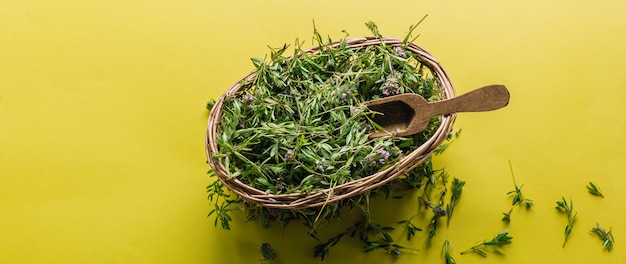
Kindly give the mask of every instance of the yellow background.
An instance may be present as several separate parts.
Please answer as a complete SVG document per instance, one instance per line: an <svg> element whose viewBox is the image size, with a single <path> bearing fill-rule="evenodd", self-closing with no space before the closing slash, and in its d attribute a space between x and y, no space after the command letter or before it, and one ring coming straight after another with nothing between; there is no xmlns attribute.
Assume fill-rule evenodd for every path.
<svg viewBox="0 0 626 264"><path fill-rule="evenodd" d="M446 237L453 243L457 263L621 263L625 261L626 214L623 209L626 162L626 105L626 2L611 0L587 1L460 1L268 1L132 0L85 1L3 0L0 4L0 263L259 263L258 245L270 241L280 258L271 263L318 263L310 251L315 243L296 222L284 230L264 229L236 214L231 232L213 227L213 218L205 218L212 205L206 200L205 187L212 179L207 176L203 142L207 115L205 101L220 96L233 82L253 68L248 58L267 54L267 45L275 47L299 38L310 44L313 19L321 32L339 39L344 29L355 37L369 34L363 23L375 20L384 35L402 38L410 25L428 13L417 42L439 59L460 93L491 83L505 83L512 93L509 107L495 112L460 115L454 127L463 133L443 155L436 157L435 165L468 182L449 229L443 225L429 246L425 241L425 231L407 243L400 232L393 233L398 242L418 249L395 260L381 251L363 254L356 240L344 241L331 251L327 263L444 263L439 251ZM514 243L484 258L474 254L458 255L460 251L509 227ZM373 211L387 225L417 212L415 201L377 201ZM530 210L514 208L510 226L499 220L511 207L507 192L513 189L507 160L513 164L518 183L524 184L523 193L537 204ZM561 247L566 218L553 207L562 196L573 199L578 218L566 247ZM613 229L617 242L612 252L603 251L600 239L588 233L596 222ZM590 180L600 185L607 198L603 199L589 195L584 187ZM425 229L427 218L416 220L417 225Z"/></svg>

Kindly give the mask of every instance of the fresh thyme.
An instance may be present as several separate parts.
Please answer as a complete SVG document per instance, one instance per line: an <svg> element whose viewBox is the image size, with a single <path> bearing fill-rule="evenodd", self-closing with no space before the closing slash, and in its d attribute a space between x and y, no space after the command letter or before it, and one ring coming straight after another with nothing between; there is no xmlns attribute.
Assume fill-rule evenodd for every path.
<svg viewBox="0 0 626 264"><path fill-rule="evenodd" d="M364 243L363 252L368 252L377 249L383 249L389 254L398 257L401 255L401 250L406 249L411 249L395 243L389 232L393 231L394 227L382 226L370 219L370 220L363 219L347 229L343 232L331 238L326 241L315 246L313 250L314 257L320 257L322 261L328 256L330 249L341 241L347 238L352 238L356 236ZM370 238L373 234L377 238L373 240Z"/></svg>
<svg viewBox="0 0 626 264"><path fill-rule="evenodd" d="M433 214L433 215L427 227L428 231L428 238L430 239L432 238L436 235L437 229L439 225L439 219L442 217L446 216L446 210L443 206L443 204L441 201L438 203L434 203L421 197L418 198L420 204L427 208L431 209Z"/></svg>
<svg viewBox="0 0 626 264"><path fill-rule="evenodd" d="M370 118L373 113L362 102L402 93L418 93L431 102L441 98L439 85L429 70L419 62L419 55L404 48L415 26L411 26L409 33L399 45L386 45L370 46L353 49L342 38L337 45L329 45L334 42L329 38L325 41L314 28L314 40L319 46L319 53L307 53L297 40L292 55L287 57L288 44L272 50L268 61L254 57L251 62L256 70L254 77L240 81L241 89L223 98L223 104L216 138L220 151L212 156L221 162L230 176L253 188L272 194L309 193L343 184L384 170L415 150L433 135L441 122L441 118L433 118L427 129L412 136L369 139L369 134L378 126ZM382 249L396 257L405 247L395 243L388 232L393 228L377 225L369 215L369 198L379 195L398 197L421 188L429 194L443 178L442 199L445 194L445 180L441 171L432 169L432 160L428 158L413 170L395 180L369 192L318 208L306 208L295 210L274 209L232 198L224 185L216 181L207 187L208 199L216 204L210 215L225 229L230 229L231 213L235 208L243 208L249 221L257 221L265 228L277 223L282 229L294 220L302 221L310 230L308 235L319 240L317 229L320 225L340 216L341 207L360 208L364 218L343 232L314 247L314 256L325 260L331 248L346 238L358 235L366 251ZM430 225L430 237L434 236L438 218L446 215L442 200L432 206L435 222ZM410 222L404 222L408 239L421 229ZM374 23L368 22L367 26L377 38L383 37ZM211 111L216 102L211 100L205 107Z"/></svg>
<svg viewBox="0 0 626 264"><path fill-rule="evenodd" d="M426 177L424 185L424 190L422 194L418 199L421 208L428 208L432 210L433 215L427 227L428 231L428 238L431 239L435 236L439 223L440 218L447 215L446 207L444 207L444 199L447 192L447 180L449 176L445 169L441 169L429 175L431 176L427 178ZM441 186L441 190L439 193L439 198L437 202L431 201L431 195L433 191L437 186L439 182Z"/></svg>
<svg viewBox="0 0 626 264"><path fill-rule="evenodd" d="M321 48L319 54L306 53L297 42L293 56L284 56L288 45L272 50L271 61L267 62L259 58L251 59L257 72L254 78L242 81L240 91L225 98L220 129L217 139L220 150L219 157L231 175L252 187L274 194L309 192L342 184L377 172L388 167L408 153L415 149L432 134L440 121L436 117L428 130L411 137L368 139L369 134L376 125L369 117L373 114L362 102L399 93L418 93L432 101L440 98L438 84L417 59L417 55L399 46L370 46L355 51L344 43L334 46L327 46L332 40L324 43L316 29L314 33ZM374 24L370 22L368 26L376 36L381 36Z"/></svg>
<svg viewBox="0 0 626 264"><path fill-rule="evenodd" d="M509 236L509 230L507 229L497 234L495 237L488 241L481 242L476 244L470 248L460 253L461 254L469 253L473 252L485 257L487 256L487 251L486 253L485 248L493 247L498 248L511 243L513 237Z"/></svg>
<svg viewBox="0 0 626 264"><path fill-rule="evenodd" d="M447 219L447 224L449 227L450 220L454 211L454 209L459 202L461 197L462 191L465 184L465 182L457 178L454 178L451 184L452 193L450 197L450 200L446 208L448 218Z"/></svg>
<svg viewBox="0 0 626 264"><path fill-rule="evenodd" d="M230 199L230 194L224 191L224 187L222 183L218 181L215 181L207 187L208 198L210 202L215 198L214 205L214 209L210 211L207 217L211 217L214 213L216 215L214 223L215 227L220 223L222 228L226 230L230 230L230 222L232 219L230 215L231 210L232 210L231 206L242 202L242 199ZM213 171L208 171L210 175Z"/></svg>
<svg viewBox="0 0 626 264"><path fill-rule="evenodd" d="M443 244L442 249L442 255L443 255L445 260L445 264L456 264L456 262L454 258L451 256L453 248L451 242L447 239L446 239Z"/></svg>
<svg viewBox="0 0 626 264"><path fill-rule="evenodd" d="M406 220L400 221L398 223L403 225L407 235L407 241L410 241L413 236L419 231L422 231L422 229L416 226L412 223L411 219Z"/></svg>
<svg viewBox="0 0 626 264"><path fill-rule="evenodd" d="M277 255L272 247L269 243L263 243L259 248L259 250L262 256L262 263L267 264L268 264L272 261L271 260L275 259Z"/></svg>
<svg viewBox="0 0 626 264"><path fill-rule="evenodd" d="M433 215L429 224L427 228L428 228L429 234L428 238L431 239L436 235L436 233L439 223L439 219L447 214L445 210L441 204L439 204L432 207Z"/></svg>
<svg viewBox="0 0 626 264"><path fill-rule="evenodd" d="M587 184L587 189L589 193L595 196L598 196L604 198L604 196L600 189L598 185L593 183L594 182L589 182L588 186Z"/></svg>
<svg viewBox="0 0 626 264"><path fill-rule="evenodd" d="M566 214L568 221L568 223L565 228L564 235L564 241L562 246L564 247L571 232L573 228L573 225L575 221L577 216L577 212L573 212L573 202L571 198L570 199L570 203L568 204L566 199L563 196L561 201L556 201L557 205L556 209Z"/></svg>
<svg viewBox="0 0 626 264"><path fill-rule="evenodd" d="M605 250L611 251L613 247L614 241L613 235L610 227L608 231L601 227L599 223L596 223L596 227L591 228L591 233L595 234L603 241L602 245Z"/></svg>
<svg viewBox="0 0 626 264"><path fill-rule="evenodd" d="M524 197L521 191L523 185L519 186L520 185L517 185L512 165L510 160L509 159L509 164L510 170L515 188L516 189L507 193L509 195L514 194L513 200L512 201L512 205L514 206L518 204L522 204L522 203L527 207L525 208L529 208L533 205L533 201L529 199L524 198Z"/></svg>

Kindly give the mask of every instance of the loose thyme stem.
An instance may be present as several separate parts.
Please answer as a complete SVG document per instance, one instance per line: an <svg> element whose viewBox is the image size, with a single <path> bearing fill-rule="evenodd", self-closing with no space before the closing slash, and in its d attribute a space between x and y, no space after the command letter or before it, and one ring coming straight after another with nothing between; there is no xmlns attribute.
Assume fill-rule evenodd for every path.
<svg viewBox="0 0 626 264"><path fill-rule="evenodd" d="M451 256L451 253L453 249L452 245L448 239L446 239L443 244L442 250L442 254L443 254L445 260L445 264L456 264L456 263L455 259Z"/></svg>
<svg viewBox="0 0 626 264"><path fill-rule="evenodd" d="M524 203L525 204L527 208L529 208L533 205L533 201L529 199L524 198L524 197L521 191L523 185L519 186L517 185L511 161L509 159L509 164L511 175L513 179L515 190L511 191L507 193L508 195L515 194L512 201L512 205L515 206L516 204L520 204Z"/></svg>
<svg viewBox="0 0 626 264"><path fill-rule="evenodd" d="M486 258L487 252L483 248L492 247L500 247L507 244L511 243L513 237L509 236L509 231L508 229L499 233L493 238L491 240L476 244L470 248L460 253L460 254L471 253L471 252L476 253Z"/></svg>
<svg viewBox="0 0 626 264"><path fill-rule="evenodd" d="M568 219L568 223L565 228L564 235L564 241L562 246L565 247L565 244L573 228L573 225L576 219L577 213L578 212L573 212L573 202L571 198L570 199L570 203L568 204L566 199L563 196L561 201L556 201L557 205L556 209L566 214Z"/></svg>
<svg viewBox="0 0 626 264"><path fill-rule="evenodd" d="M275 259L277 255L272 247L269 243L264 243L260 246L259 250L263 258L261 263L268 264L272 261L271 260Z"/></svg>
<svg viewBox="0 0 626 264"><path fill-rule="evenodd" d="M613 247L614 241L613 235L610 227L608 231L601 227L599 223L597 223L595 227L591 229L591 233L595 234L599 236L599 238L603 240L602 246L609 251L611 251Z"/></svg>
<svg viewBox="0 0 626 264"><path fill-rule="evenodd" d="M589 184L587 187L588 190L590 194L604 198L604 196L600 189L598 185L593 183L594 182L589 182Z"/></svg>
<svg viewBox="0 0 626 264"><path fill-rule="evenodd" d="M462 191L465 184L465 182L457 178L454 178L451 185L452 193L449 203L446 208L447 208L447 226L449 226L450 222L450 220L454 211L454 209L459 202L461 197Z"/></svg>

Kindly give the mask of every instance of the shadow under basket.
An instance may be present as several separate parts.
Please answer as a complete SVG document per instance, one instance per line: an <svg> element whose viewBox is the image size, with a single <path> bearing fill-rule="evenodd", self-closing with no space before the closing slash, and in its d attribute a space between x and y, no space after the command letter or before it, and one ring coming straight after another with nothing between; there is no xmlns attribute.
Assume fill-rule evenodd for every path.
<svg viewBox="0 0 626 264"><path fill-rule="evenodd" d="M253 71L239 80L217 100L209 115L206 139L206 152L209 163L218 179L232 192L249 202L270 208L286 209L293 210L317 207L338 202L344 199L359 195L379 187L414 169L430 157L434 151L446 138L451 131L456 115L454 114L443 116L439 126L431 137L417 148L403 157L393 165L377 173L348 182L331 188L315 190L309 193L269 194L264 191L247 185L235 177L231 177L220 159L216 157L220 147L216 138L220 128L220 122L224 105L224 98L233 95L242 89L241 82L255 77L257 71ZM414 43L408 42L404 44L402 40L391 38L362 37L343 40L348 48L359 49L369 46L376 45L402 46L407 50L417 54L416 59L424 66L428 68L439 86L442 99L449 99L456 96L455 91L448 76L437 60L429 53ZM314 54L319 52L319 46L304 51ZM338 41L331 44L331 47L342 43Z"/></svg>

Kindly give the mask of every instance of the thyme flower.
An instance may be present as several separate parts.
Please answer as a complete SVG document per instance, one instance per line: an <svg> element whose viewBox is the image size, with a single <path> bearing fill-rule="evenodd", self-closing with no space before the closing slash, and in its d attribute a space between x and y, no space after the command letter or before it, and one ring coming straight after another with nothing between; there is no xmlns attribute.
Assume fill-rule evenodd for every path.
<svg viewBox="0 0 626 264"><path fill-rule="evenodd" d="M405 59L407 58L407 55L403 48L400 46L396 46L395 48L394 46L394 51L397 56Z"/></svg>

